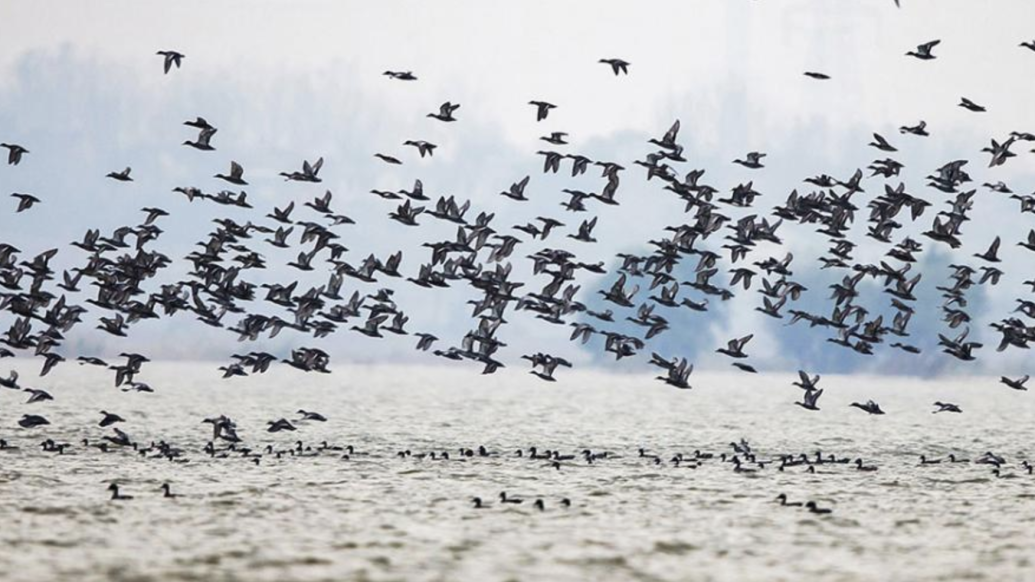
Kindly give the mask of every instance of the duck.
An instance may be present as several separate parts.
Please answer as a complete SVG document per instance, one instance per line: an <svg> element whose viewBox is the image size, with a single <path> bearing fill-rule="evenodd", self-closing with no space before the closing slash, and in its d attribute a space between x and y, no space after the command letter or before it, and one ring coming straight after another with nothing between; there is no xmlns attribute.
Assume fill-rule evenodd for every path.
<svg viewBox="0 0 1035 582"><path fill-rule="evenodd" d="M832 513L832 510L828 508L822 508L818 507L814 501L809 501L805 504L805 508L811 513L816 514L828 514Z"/></svg>
<svg viewBox="0 0 1035 582"><path fill-rule="evenodd" d="M120 493L119 486L115 483L111 483L107 489L112 492L111 499L116 501L125 500L129 500L133 499L133 496Z"/></svg>

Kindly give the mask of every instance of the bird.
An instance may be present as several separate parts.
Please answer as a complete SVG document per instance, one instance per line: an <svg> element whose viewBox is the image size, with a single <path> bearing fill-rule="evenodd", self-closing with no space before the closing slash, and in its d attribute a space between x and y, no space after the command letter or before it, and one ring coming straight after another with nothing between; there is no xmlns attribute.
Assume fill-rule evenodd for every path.
<svg viewBox="0 0 1035 582"><path fill-rule="evenodd" d="M132 500L133 496L120 493L120 487L115 483L111 483L107 489L112 492L110 499L115 501L128 500Z"/></svg>
<svg viewBox="0 0 1035 582"><path fill-rule="evenodd" d="M181 495L171 492L171 487L169 483L163 483L159 489L163 492L163 498L177 498Z"/></svg>
<svg viewBox="0 0 1035 582"><path fill-rule="evenodd" d="M861 404L857 402L853 402L848 406L858 408L872 415L881 415L885 414L878 404L872 400L868 400L866 403Z"/></svg>
<svg viewBox="0 0 1035 582"><path fill-rule="evenodd" d="M630 63L621 59L615 58L607 58L598 60L599 63L608 64L611 68L615 76L617 76L621 73L628 74L628 67Z"/></svg>
<svg viewBox="0 0 1035 582"><path fill-rule="evenodd" d="M130 176L131 168L127 167L123 171L119 172L111 172L106 175L107 178L113 179L117 181L128 182L133 181L132 177Z"/></svg>
<svg viewBox="0 0 1035 582"><path fill-rule="evenodd" d="M986 108L975 103L967 98L963 97L958 105L973 112L985 112Z"/></svg>
<svg viewBox="0 0 1035 582"><path fill-rule="evenodd" d="M185 55L176 51L170 50L165 50L161 51L157 51L156 55L162 56L164 60L164 74L168 74L171 69L174 65L178 69L181 67L182 61L185 57Z"/></svg>
<svg viewBox="0 0 1035 582"><path fill-rule="evenodd" d="M427 117L431 117L446 122L452 122L457 120L453 116L453 112L460 107L460 104L453 104L447 101L441 105L438 113L431 113L427 114Z"/></svg>
<svg viewBox="0 0 1035 582"><path fill-rule="evenodd" d="M98 423L100 427L107 427L119 422L126 422L121 416L102 410L101 409L100 414L104 416L99 423Z"/></svg>
<svg viewBox="0 0 1035 582"><path fill-rule="evenodd" d="M757 169L765 167L760 161L767 154L756 152L750 152L746 154L745 159L738 159L733 162L751 169Z"/></svg>
<svg viewBox="0 0 1035 582"><path fill-rule="evenodd" d="M557 106L545 101L531 100L528 104L535 106L537 111L536 116L537 121L542 121L546 119L550 110L555 108Z"/></svg>
<svg viewBox="0 0 1035 582"><path fill-rule="evenodd" d="M417 147L420 157L423 158L427 155L429 157L433 155L434 151L438 146L429 142L421 140L406 140L403 145Z"/></svg>
<svg viewBox="0 0 1035 582"><path fill-rule="evenodd" d="M743 351L744 346L753 338L753 334L748 334L748 335L740 338L729 340L726 347L717 349L716 352L726 355L733 358L744 358L748 357Z"/></svg>
<svg viewBox="0 0 1035 582"><path fill-rule="evenodd" d="M931 412L936 413L943 412L960 413L962 412L961 408L957 405L952 403L945 403L938 401L933 404L939 409Z"/></svg>
<svg viewBox="0 0 1035 582"><path fill-rule="evenodd" d="M30 194L18 193L14 193L10 195L19 201L16 213L22 212L31 208L36 204L41 203L40 199Z"/></svg>
<svg viewBox="0 0 1035 582"><path fill-rule="evenodd" d="M396 80L407 81L414 81L418 79L411 71L386 71L382 74Z"/></svg>
<svg viewBox="0 0 1035 582"><path fill-rule="evenodd" d="M905 54L908 56L912 56L921 60L929 60L937 58L930 51L942 41L939 40L934 40L918 45L915 51L909 51Z"/></svg>
<svg viewBox="0 0 1035 582"><path fill-rule="evenodd" d="M811 513L816 514L828 514L832 513L832 510L828 508L822 508L818 507L814 501L809 501L805 504L805 508Z"/></svg>
<svg viewBox="0 0 1035 582"><path fill-rule="evenodd" d="M219 174L215 174L214 177L236 185L249 185L243 178L244 168L235 161L231 161L229 175Z"/></svg>
<svg viewBox="0 0 1035 582"><path fill-rule="evenodd" d="M816 390L806 390L804 394L802 402L796 402L794 403L808 410L816 411L820 410L817 405L817 401L823 392L823 389L818 389Z"/></svg>
<svg viewBox="0 0 1035 582"><path fill-rule="evenodd" d="M1025 384L1029 379L1029 375L1025 375L1019 378L1014 379L1004 376L1000 377L1000 382L1015 390L1022 391L1027 391Z"/></svg>
<svg viewBox="0 0 1035 582"><path fill-rule="evenodd" d="M817 80L829 80L831 77L828 75L823 73L810 71L804 73L804 75Z"/></svg>
<svg viewBox="0 0 1035 582"><path fill-rule="evenodd" d="M8 164L16 166L21 162L23 155L31 152L18 144L0 143L0 147L8 149Z"/></svg>
<svg viewBox="0 0 1035 582"><path fill-rule="evenodd" d="M267 422L268 427L266 432L294 431L298 429L295 426L285 419L282 418L275 421L271 421Z"/></svg>

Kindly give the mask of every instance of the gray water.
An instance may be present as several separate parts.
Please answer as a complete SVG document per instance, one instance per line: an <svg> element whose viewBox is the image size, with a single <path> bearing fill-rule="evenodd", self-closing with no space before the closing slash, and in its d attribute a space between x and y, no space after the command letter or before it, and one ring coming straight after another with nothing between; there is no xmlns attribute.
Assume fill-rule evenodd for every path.
<svg viewBox="0 0 1035 582"><path fill-rule="evenodd" d="M793 406L800 393L788 375L693 375L694 391L679 391L646 377L566 372L552 385L510 368L487 378L465 369L338 366L330 377L280 370L245 379L219 380L212 364L151 364L144 370L155 394L123 393L112 387L110 372L64 364L42 381L25 378L24 385L46 387L57 400L27 406L24 393L0 389L0 436L21 449L0 451L0 580L804 580L1035 580L1035 480L1019 467L1033 452L1032 395L1010 390L991 377L930 380L824 377L820 413ZM815 450L862 459L880 470L862 474L849 465L822 465L814 475L799 467L739 474L715 459L696 469L656 466L636 454L640 446L667 459L679 452L731 452L729 442L745 438L760 458ZM258 466L243 458L211 459L201 452L212 431L201 419L220 414L232 416L247 447L288 449L299 439L309 446L353 444L360 454L343 461L335 451L308 457L265 455ZM127 418L120 426L140 443L163 439L189 451L187 464L145 458L126 450L106 454L79 444L112 433L97 426L102 408ZM513 454L530 446L570 453L586 448L621 456L592 464L567 460L560 469ZM974 460L988 450L1007 457L1006 478L995 478L986 464L918 465L919 454L940 458L951 452ZM294 415L300 407L328 415L329 422L301 424L297 433L266 433L265 422ZM773 503L778 493L834 509L831 515L817 515ZM46 415L54 425L29 431L14 424L25 411ZM398 459L398 450L447 451L451 461ZM847 406L852 400L878 400L888 414L877 418ZM500 456L455 461L458 448L483 445ZM64 456L41 452L38 444L47 437L75 444ZM932 414L934 400L957 402L964 414ZM110 501L106 486L115 480L133 500ZM503 507L496 498L504 490L526 502ZM158 488L165 481L183 497L165 500ZM478 495L492 506L476 511L469 500ZM537 497L546 505L542 513L530 506Z"/></svg>

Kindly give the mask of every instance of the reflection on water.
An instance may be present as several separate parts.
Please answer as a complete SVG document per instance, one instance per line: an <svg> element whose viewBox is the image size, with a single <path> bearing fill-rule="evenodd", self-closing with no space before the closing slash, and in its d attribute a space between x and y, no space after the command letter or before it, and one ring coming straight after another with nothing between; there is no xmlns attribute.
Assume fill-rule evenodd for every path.
<svg viewBox="0 0 1035 582"><path fill-rule="evenodd" d="M685 580L822 579L839 580L1032 579L1035 550L1035 481L1019 464L1032 456L1034 406L1031 397L982 378L928 381L824 377L820 412L807 412L791 404L801 395L788 375L693 375L694 391L677 391L647 378L573 372L551 385L511 369L490 377L451 368L383 368L338 366L330 377L275 370L264 376L222 382L209 365L155 364L145 370L156 394L123 393L112 387L108 372L62 365L43 381L25 377L24 385L46 387L57 400L27 406L24 393L0 389L0 436L19 449L0 451L1 580L580 580L603 579ZM748 440L759 459L817 450L879 466L876 472L858 472L853 465L821 465L813 475L798 467L739 473L718 459L677 467L638 456L641 447L667 461L678 453L732 453L730 441ZM163 440L188 451L189 463L176 463L123 450L106 454L80 445L83 437L95 441L111 431L98 427L101 408L125 417L121 427L138 443ZM234 418L247 448L289 450L300 439L312 454L263 456L258 466L245 457L211 458L202 452L212 430L202 419L222 413ZM918 457L944 458L950 452L974 461L988 450L1008 459L998 479L987 465L967 463L919 466ZM530 446L569 455L587 448L619 458L562 461L560 468L526 456ZM329 422L300 423L298 432L268 434L266 421L296 417L299 408L324 413ZM833 509L832 515L816 515L773 502L778 493ZM54 424L27 432L15 424L26 411L45 415ZM873 418L847 404L872 397L888 414ZM63 456L43 452L38 444L47 438L74 444ZM481 445L499 455L460 460L459 449ZM932 414L934 400L957 402L964 414ZM133 500L111 502L106 487L114 479ZM323 440L331 447L354 445L356 453L344 461L339 450L319 449ZM446 461L414 458L431 451L451 453ZM165 499L158 487L166 481L181 498ZM500 504L499 492L525 499L522 504ZM489 506L477 511L469 500L477 495ZM543 499L545 511L533 509L534 499Z"/></svg>

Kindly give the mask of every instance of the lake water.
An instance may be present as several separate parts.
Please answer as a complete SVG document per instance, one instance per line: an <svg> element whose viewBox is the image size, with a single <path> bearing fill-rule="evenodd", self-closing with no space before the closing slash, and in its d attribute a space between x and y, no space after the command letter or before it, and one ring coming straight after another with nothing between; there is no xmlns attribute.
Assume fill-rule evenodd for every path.
<svg viewBox="0 0 1035 582"><path fill-rule="evenodd" d="M1021 460L1035 458L1035 395L1010 390L993 378L911 379L823 377L819 413L793 406L801 392L787 375L694 375L692 391L679 391L647 377L561 370L554 385L510 368L487 378L465 368L332 366L333 375L320 376L283 369L244 379L220 380L213 364L148 364L140 378L155 387L155 394L123 393L112 386L110 372L65 363L41 381L25 377L22 384L49 389L55 401L25 405L27 394L0 388L0 436L19 449L0 451L0 580L472 580L1035 580L1035 478L1021 470ZM877 472L859 472L849 465L819 465L815 475L800 467L740 474L716 458L695 469L654 464L636 453L642 447L666 460L679 452L733 453L729 443L744 438L760 460L787 453L836 454L879 466ZM314 456L264 455L258 465L242 457L212 459L201 450L213 434L204 418L223 414L235 419L244 444L254 449L351 444L359 454L342 461L340 452L324 451ZM101 408L125 417L120 426L138 443L162 439L186 450L187 463L142 457L127 449L107 454L80 444L113 432L97 427ZM571 454L586 448L619 456L595 462L563 461L560 468L513 453L532 446ZM977 463L918 465L919 454L943 459L950 451L974 461L988 450L1007 458L1001 479ZM327 423L299 423L297 432L266 433L266 421L296 417L300 408L324 413ZM796 501L813 500L834 512L821 516L773 502L779 492ZM54 424L33 430L18 429L16 421L26 412L43 414ZM449 461L397 457L400 450L451 452ZM847 405L872 397L888 414L874 417ZM458 448L481 445L500 455L458 460ZM74 444L64 455L42 452L38 444L46 438ZM932 414L934 400L957 402L964 414ZM107 485L115 480L133 500L110 501ZM500 491L525 500L521 505L499 504ZM166 481L181 498L164 499L158 487ZM489 508L473 509L473 496L484 498ZM533 509L534 499L543 499L545 511Z"/></svg>

